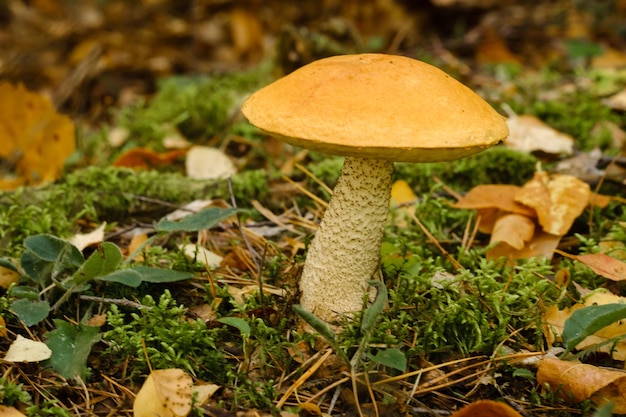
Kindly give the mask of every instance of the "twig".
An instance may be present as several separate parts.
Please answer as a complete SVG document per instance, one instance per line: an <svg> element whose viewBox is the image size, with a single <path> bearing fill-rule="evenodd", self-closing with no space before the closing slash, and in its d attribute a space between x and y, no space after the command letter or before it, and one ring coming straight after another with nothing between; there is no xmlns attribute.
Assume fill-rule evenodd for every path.
<svg viewBox="0 0 626 417"><path fill-rule="evenodd" d="M85 295L80 295L79 297L81 300L95 302L118 305L124 307L147 310L151 310L151 307L126 299L118 299L101 297Z"/></svg>

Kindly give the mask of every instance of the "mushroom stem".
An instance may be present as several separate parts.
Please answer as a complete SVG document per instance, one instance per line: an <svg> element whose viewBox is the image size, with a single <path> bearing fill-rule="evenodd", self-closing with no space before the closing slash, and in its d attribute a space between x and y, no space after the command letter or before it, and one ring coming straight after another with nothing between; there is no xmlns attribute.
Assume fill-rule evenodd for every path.
<svg viewBox="0 0 626 417"><path fill-rule="evenodd" d="M339 315L361 311L363 306L363 298L368 286L368 281L376 277L380 262L380 251L385 224L387 219L393 170L393 162L388 161L346 157L343 169L321 223L309 248L300 283L302 294L301 301L302 307L315 314L323 320L330 322Z"/></svg>

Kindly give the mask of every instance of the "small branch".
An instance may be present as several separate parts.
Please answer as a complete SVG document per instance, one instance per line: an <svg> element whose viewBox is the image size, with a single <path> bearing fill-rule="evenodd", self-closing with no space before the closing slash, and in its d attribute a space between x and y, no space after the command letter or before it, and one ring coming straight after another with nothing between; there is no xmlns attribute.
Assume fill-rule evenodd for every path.
<svg viewBox="0 0 626 417"><path fill-rule="evenodd" d="M108 304L114 304L119 306L137 309L144 309L149 310L152 308L130 300L124 299L117 299L100 297L84 295L80 295L79 298L86 301L96 302Z"/></svg>

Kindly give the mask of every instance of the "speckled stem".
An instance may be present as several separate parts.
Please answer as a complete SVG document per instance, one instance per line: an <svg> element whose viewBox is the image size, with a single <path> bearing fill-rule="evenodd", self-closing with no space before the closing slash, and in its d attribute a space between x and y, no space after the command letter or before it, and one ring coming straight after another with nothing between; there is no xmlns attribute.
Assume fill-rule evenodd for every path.
<svg viewBox="0 0 626 417"><path fill-rule="evenodd" d="M346 157L343 169L321 223L310 246L301 279L300 287L302 292L301 306L327 322L331 321L341 314L356 312L362 310L364 295L367 289L367 282L375 277L380 263L380 250L384 228L387 219L393 168L393 162Z"/></svg>

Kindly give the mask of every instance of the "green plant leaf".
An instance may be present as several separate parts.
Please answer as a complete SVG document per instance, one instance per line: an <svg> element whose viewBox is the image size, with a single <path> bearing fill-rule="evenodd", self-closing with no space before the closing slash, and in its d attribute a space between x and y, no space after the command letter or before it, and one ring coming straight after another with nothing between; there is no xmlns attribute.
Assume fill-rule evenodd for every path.
<svg viewBox="0 0 626 417"><path fill-rule="evenodd" d="M32 326L42 321L47 318L51 310L49 303L47 301L43 301L26 299L21 299L13 302L10 307L11 311L17 315L25 324L28 327Z"/></svg>
<svg viewBox="0 0 626 417"><path fill-rule="evenodd" d="M39 234L41 235L29 236L24 241L24 248L40 259L49 262L56 262L62 255L68 259L70 265L79 266L84 262L84 258L79 250L70 243L53 235L45 234Z"/></svg>
<svg viewBox="0 0 626 417"><path fill-rule="evenodd" d="M251 334L251 329L248 323L244 320L240 318L234 317L224 317L216 320L221 323L237 328L242 334L249 337Z"/></svg>
<svg viewBox="0 0 626 417"><path fill-rule="evenodd" d="M56 329L47 334L47 345L52 351L52 355L48 362L51 367L62 376L69 379L74 379L79 376L84 382L87 376L87 359L93 345L100 339L101 335L99 328L94 326L80 325L76 326L62 320L54 320Z"/></svg>
<svg viewBox="0 0 626 417"><path fill-rule="evenodd" d="M291 307L298 315L316 331L329 342L335 351L345 362L349 366L351 366L350 360L345 353L340 347L336 341L335 336L332 330L328 325L328 324L312 313L305 309L300 304L295 304Z"/></svg>
<svg viewBox="0 0 626 417"><path fill-rule="evenodd" d="M116 245L110 242L103 242L97 248L82 265L72 278L73 284L78 285L84 284L93 279L114 272L121 262L122 260L122 253Z"/></svg>
<svg viewBox="0 0 626 417"><path fill-rule="evenodd" d="M10 287L9 292L10 297L18 299L26 299L35 301L39 301L39 291L35 288L31 286L23 286L14 286Z"/></svg>
<svg viewBox="0 0 626 417"><path fill-rule="evenodd" d="M387 302L387 290L385 285L381 281L375 280L369 281L369 285L376 287L378 291L377 295L374 301L363 313L361 324L361 330L365 335L369 335L374 328L375 325L378 318L382 312Z"/></svg>
<svg viewBox="0 0 626 417"><path fill-rule="evenodd" d="M367 354L368 358L375 362L380 364L397 370L402 372L406 371L407 361L405 354L400 350L396 348L387 348L389 349L379 350L374 356L370 353Z"/></svg>
<svg viewBox="0 0 626 417"><path fill-rule="evenodd" d="M140 273L132 269L121 269L113 272L107 275L96 278L102 281L114 282L129 286L135 288L139 286L142 281L142 277Z"/></svg>
<svg viewBox="0 0 626 417"><path fill-rule="evenodd" d="M174 282L193 278L193 273L189 272L178 271L160 268L138 266L129 269L138 273L143 282L158 283L163 283Z"/></svg>
<svg viewBox="0 0 626 417"><path fill-rule="evenodd" d="M570 350L587 337L615 322L626 318L626 304L616 303L598 305L585 307L575 310L569 318L565 322L562 336L566 349Z"/></svg>
<svg viewBox="0 0 626 417"><path fill-rule="evenodd" d="M170 232L185 231L189 232L202 230L211 228L221 221L241 211L241 210L234 208L225 208L211 207L187 216L178 221L171 221L163 218L156 226L156 230Z"/></svg>
<svg viewBox="0 0 626 417"><path fill-rule="evenodd" d="M19 272L17 268L11 260L11 259L4 257L0 257L0 266L10 270L14 272Z"/></svg>
<svg viewBox="0 0 626 417"><path fill-rule="evenodd" d="M20 258L20 264L25 275L38 284L41 289L47 286L53 269L54 263L43 260L39 258L29 251L25 251Z"/></svg>

